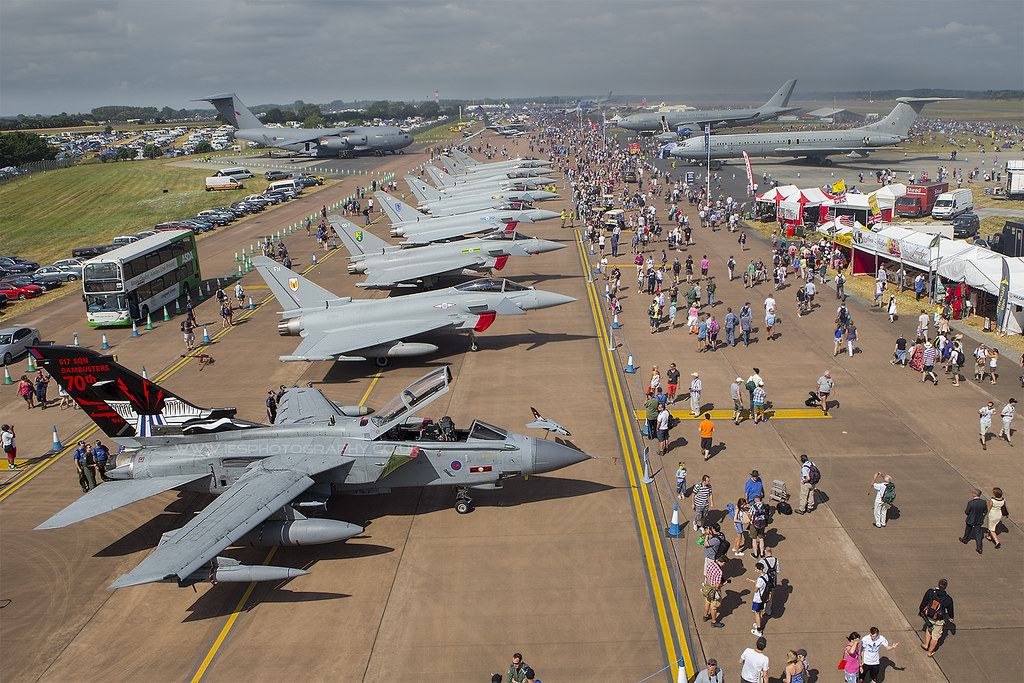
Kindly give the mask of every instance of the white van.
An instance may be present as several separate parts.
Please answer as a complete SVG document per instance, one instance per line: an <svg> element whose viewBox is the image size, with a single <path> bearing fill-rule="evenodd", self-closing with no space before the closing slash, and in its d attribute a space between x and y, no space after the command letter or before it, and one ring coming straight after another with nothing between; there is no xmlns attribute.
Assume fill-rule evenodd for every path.
<svg viewBox="0 0 1024 683"><path fill-rule="evenodd" d="M292 190L298 194L302 194L303 187L295 179L289 179L287 180L282 180L274 182L268 185L265 192L270 192L279 189L287 189Z"/></svg>
<svg viewBox="0 0 1024 683"><path fill-rule="evenodd" d="M227 168L221 169L215 173L215 176L224 176L233 177L239 179L246 179L254 177L252 173L247 169L243 167L235 167L233 168Z"/></svg>
<svg viewBox="0 0 1024 683"><path fill-rule="evenodd" d="M244 187L240 182L233 177L226 176L207 177L205 187L206 191L221 190L227 190L240 189Z"/></svg>
<svg viewBox="0 0 1024 683"><path fill-rule="evenodd" d="M933 219L944 220L951 220L956 217L973 209L973 196L970 188L961 188L941 194L937 198L933 206L931 215Z"/></svg>

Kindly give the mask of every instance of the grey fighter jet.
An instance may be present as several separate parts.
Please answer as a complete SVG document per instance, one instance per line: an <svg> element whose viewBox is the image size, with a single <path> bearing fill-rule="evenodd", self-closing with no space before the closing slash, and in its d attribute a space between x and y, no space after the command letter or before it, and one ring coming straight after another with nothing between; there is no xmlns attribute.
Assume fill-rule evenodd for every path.
<svg viewBox="0 0 1024 683"><path fill-rule="evenodd" d="M30 349L35 358L111 439L123 447L106 471L109 479L36 528L58 529L169 490L190 490L218 496L181 528L165 533L156 549L136 567L110 584L111 589L156 582L177 582L180 587L202 582L242 582L286 579L310 572L288 567L243 564L220 553L231 546L301 546L341 541L363 533L363 527L343 521L306 516L325 508L332 493L388 493L392 488L447 485L456 487L455 507L460 514L470 511L469 489L498 489L506 479L557 470L590 458L567 441L525 437L477 420L461 431L446 417L437 421L414 418L416 412L449 391L452 379L448 368L438 368L415 382L370 417L367 407L336 404L315 388L286 388L273 426L237 419L233 408L202 409L116 363L114 358L80 346L45 346Z"/></svg>
<svg viewBox="0 0 1024 683"><path fill-rule="evenodd" d="M469 178L465 179L455 178L432 165L428 164L424 169L440 190L448 189L463 192L476 192L490 190L525 189L531 190L544 188L554 184L555 180L549 177L531 177L503 178L495 177L476 179Z"/></svg>
<svg viewBox="0 0 1024 683"><path fill-rule="evenodd" d="M442 192L421 179L408 175L403 178L418 202L418 208L433 215L443 216L483 209L513 209L530 208L524 205L558 197L557 193L541 190L504 190L492 191L482 190L470 193L466 192Z"/></svg>
<svg viewBox="0 0 1024 683"><path fill-rule="evenodd" d="M495 179L499 180L525 178L537 178L556 171L550 168L518 167L492 168L468 167L453 159L443 155L438 161L442 166L444 170L457 179L466 180L476 180Z"/></svg>
<svg viewBox="0 0 1024 683"><path fill-rule="evenodd" d="M749 157L803 157L814 163L830 165L829 155L847 154L851 158L866 159L870 151L883 147L896 145L908 139L910 129L925 104L954 98L931 98L906 97L897 99L897 104L888 116L881 120L862 127L844 130L794 131L752 134L709 135L710 159L740 158L745 150ZM672 156L693 160L707 159L704 136L685 141L669 150Z"/></svg>
<svg viewBox="0 0 1024 683"><path fill-rule="evenodd" d="M236 129L235 135L237 139L255 142L268 147L282 149L318 157L352 156L358 154L373 154L380 156L387 152L400 152L413 143L413 136L400 128L385 126L361 126L325 129L299 129L266 127L245 107L233 92L201 99L211 103L230 125Z"/></svg>
<svg viewBox="0 0 1024 683"><path fill-rule="evenodd" d="M795 79L787 81L762 107L741 109L703 110L691 110L662 113L654 112L639 113L615 120L613 124L625 129L639 132L643 136L652 136L660 132L668 133L670 138L687 137L692 133L700 133L705 125L709 125L713 128L753 125L800 109L787 106L796 83Z"/></svg>
<svg viewBox="0 0 1024 683"><path fill-rule="evenodd" d="M433 343L405 341L429 333L469 332L472 350L477 350L475 334L486 330L498 315L524 315L526 311L551 307L573 302L574 298L517 284L504 279L478 279L449 288L390 298L357 300L349 297L339 298L267 257L257 256L251 260L284 310L277 330L281 336L300 336L304 339L291 355L281 356L280 361L359 360L374 359L379 366L386 366L391 358L430 354L438 349Z"/></svg>
<svg viewBox="0 0 1024 683"><path fill-rule="evenodd" d="M526 208L520 209L488 209L443 216L434 216L423 214L400 200L378 191L375 195L381 207L392 223L391 237L407 237L407 245L423 244L460 238L468 235L486 232L520 222L532 223L537 221L560 217L559 213L543 209Z"/></svg>
<svg viewBox="0 0 1024 683"><path fill-rule="evenodd" d="M491 162L481 162L473 158L458 148L453 148L450 153L455 159L465 167L471 169L489 169L512 168L533 168L550 167L554 165L554 161L527 158L525 159L512 159L503 161Z"/></svg>
<svg viewBox="0 0 1024 683"><path fill-rule="evenodd" d="M380 289L422 286L427 288L435 286L440 276L467 273L489 273L491 269L502 270L510 256L523 257L563 249L565 245L520 234L513 231L499 230L479 237L413 248L407 248L391 245L373 234L336 215L327 218L340 236L351 254L348 269L350 273L366 273L368 278L356 286Z"/></svg>

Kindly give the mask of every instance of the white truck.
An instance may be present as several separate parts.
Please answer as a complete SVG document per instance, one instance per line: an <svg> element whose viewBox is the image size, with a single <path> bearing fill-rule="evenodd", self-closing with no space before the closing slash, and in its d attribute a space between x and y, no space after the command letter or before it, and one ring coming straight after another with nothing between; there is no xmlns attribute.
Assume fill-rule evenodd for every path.
<svg viewBox="0 0 1024 683"><path fill-rule="evenodd" d="M205 186L206 191L242 189L245 186L235 178L230 176L216 176L212 177L206 177Z"/></svg>
<svg viewBox="0 0 1024 683"><path fill-rule="evenodd" d="M973 196L970 188L961 188L945 193L938 196L933 206L931 215L933 219L942 220L951 220L956 217L973 209Z"/></svg>
<svg viewBox="0 0 1024 683"><path fill-rule="evenodd" d="M1006 176L1006 182L1005 195L1007 199L1024 199L1024 160L1008 160L1005 168Z"/></svg>

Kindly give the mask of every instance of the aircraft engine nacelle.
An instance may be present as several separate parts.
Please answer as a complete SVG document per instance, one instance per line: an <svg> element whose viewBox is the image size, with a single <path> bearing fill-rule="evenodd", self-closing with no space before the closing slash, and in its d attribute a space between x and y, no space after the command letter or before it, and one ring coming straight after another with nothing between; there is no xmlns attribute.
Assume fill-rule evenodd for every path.
<svg viewBox="0 0 1024 683"><path fill-rule="evenodd" d="M350 135L340 138L347 144L347 148L354 148L358 146L363 146L367 144L367 135Z"/></svg>
<svg viewBox="0 0 1024 683"><path fill-rule="evenodd" d="M278 331L280 336L299 336L303 328L301 316L280 321L278 325Z"/></svg>
<svg viewBox="0 0 1024 683"><path fill-rule="evenodd" d="M240 539L236 545L260 546L266 547L277 546L299 546L329 543L346 540L363 532L364 528L344 521L325 519L298 519L296 520L270 520L259 525Z"/></svg>
<svg viewBox="0 0 1024 683"><path fill-rule="evenodd" d="M338 153L351 149L351 145L348 144L345 138L333 137L329 137L319 140L319 149L323 156L337 155Z"/></svg>
<svg viewBox="0 0 1024 683"><path fill-rule="evenodd" d="M368 358L383 358L406 357L416 356L429 354L439 350L436 345L425 343L419 343L398 342L377 345L360 351L358 354Z"/></svg>
<svg viewBox="0 0 1024 683"><path fill-rule="evenodd" d="M365 261L360 260L358 261L350 262L348 265L348 272L351 274L360 274L366 272L366 266Z"/></svg>

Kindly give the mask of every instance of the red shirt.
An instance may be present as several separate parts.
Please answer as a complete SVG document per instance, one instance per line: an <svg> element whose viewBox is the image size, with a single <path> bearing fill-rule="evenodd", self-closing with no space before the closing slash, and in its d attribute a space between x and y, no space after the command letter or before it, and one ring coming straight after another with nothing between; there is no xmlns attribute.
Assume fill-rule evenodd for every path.
<svg viewBox="0 0 1024 683"><path fill-rule="evenodd" d="M709 562L705 572L705 576L708 584L713 585L717 585L721 584L723 577L723 573L721 568L717 562Z"/></svg>

